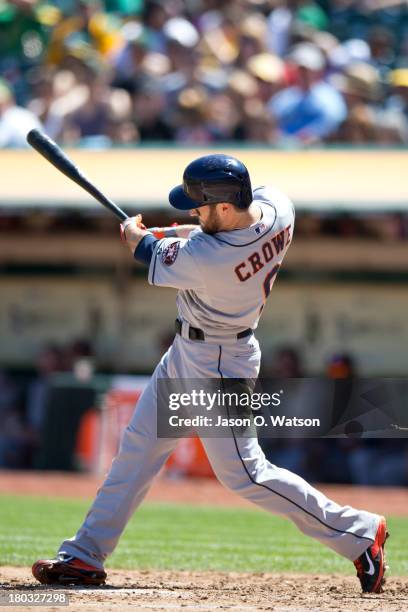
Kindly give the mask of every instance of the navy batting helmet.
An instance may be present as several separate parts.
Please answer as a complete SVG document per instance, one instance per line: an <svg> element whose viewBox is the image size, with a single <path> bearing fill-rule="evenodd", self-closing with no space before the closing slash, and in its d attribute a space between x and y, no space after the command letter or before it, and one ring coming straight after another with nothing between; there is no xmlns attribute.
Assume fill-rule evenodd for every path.
<svg viewBox="0 0 408 612"><path fill-rule="evenodd" d="M186 168L183 175L183 184L175 187L170 191L169 200L171 205L180 210L189 210L210 204L225 202L231 203L244 210L249 207L253 199L250 179L248 171L244 164L234 157L222 154L211 154L199 158L191 162Z"/></svg>

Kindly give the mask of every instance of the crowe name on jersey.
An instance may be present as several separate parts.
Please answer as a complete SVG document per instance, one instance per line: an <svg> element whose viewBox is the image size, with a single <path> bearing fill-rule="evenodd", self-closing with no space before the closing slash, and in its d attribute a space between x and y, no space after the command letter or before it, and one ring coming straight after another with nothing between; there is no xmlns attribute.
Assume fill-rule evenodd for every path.
<svg viewBox="0 0 408 612"><path fill-rule="evenodd" d="M253 253L245 260L239 263L234 269L235 273L240 281L243 282L247 280L259 271L276 256L280 254L283 250L287 248L291 241L291 225L289 225L262 244L258 250Z"/></svg>

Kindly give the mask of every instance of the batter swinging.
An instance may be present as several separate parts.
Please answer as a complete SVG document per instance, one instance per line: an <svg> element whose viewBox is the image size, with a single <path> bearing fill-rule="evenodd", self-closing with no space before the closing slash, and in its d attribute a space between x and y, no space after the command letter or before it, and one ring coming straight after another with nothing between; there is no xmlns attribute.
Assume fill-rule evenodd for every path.
<svg viewBox="0 0 408 612"><path fill-rule="evenodd" d="M74 537L63 542L55 559L37 561L33 566L34 578L45 584L101 584L105 582L104 562L115 548L128 521L146 494L152 481L177 443L177 439L158 438L156 428L156 395L158 378L256 378L259 372L260 350L253 332L293 236L294 212L291 201L272 187L262 187L252 191L248 170L241 162L230 156L215 154L202 157L187 165L183 178L183 184L174 188L169 195L171 205L198 217L199 225L186 225L152 232L145 229L139 216L126 220L122 228L125 240L135 258L149 266L148 279L151 285L177 288L178 317L174 342L158 365L124 433L118 454L82 526ZM298 476L267 461L256 438L238 438L232 433L230 437L201 439L215 474L224 485L267 511L284 516L293 521L300 530L354 562L363 592L381 592L385 568L384 546L387 535L385 518L377 515L335 503Z"/></svg>

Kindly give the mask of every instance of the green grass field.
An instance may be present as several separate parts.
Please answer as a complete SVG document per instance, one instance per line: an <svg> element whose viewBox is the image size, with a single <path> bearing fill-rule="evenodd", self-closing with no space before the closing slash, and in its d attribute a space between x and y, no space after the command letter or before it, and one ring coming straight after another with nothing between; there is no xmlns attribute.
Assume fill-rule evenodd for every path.
<svg viewBox="0 0 408 612"><path fill-rule="evenodd" d="M317 543L299 533L288 521L257 510L154 504L146 504L141 507L130 522L115 553L110 559L106 567L133 569L175 569L243 571L334 573L353 573L349 562ZM90 502L86 500L29 497L0 495L0 565L30 566L37 558L53 556L62 539L73 536L83 519ZM408 518L391 518L388 523L392 536L387 545L388 559L393 575L408 575L408 550L406 546L408 531Z"/></svg>

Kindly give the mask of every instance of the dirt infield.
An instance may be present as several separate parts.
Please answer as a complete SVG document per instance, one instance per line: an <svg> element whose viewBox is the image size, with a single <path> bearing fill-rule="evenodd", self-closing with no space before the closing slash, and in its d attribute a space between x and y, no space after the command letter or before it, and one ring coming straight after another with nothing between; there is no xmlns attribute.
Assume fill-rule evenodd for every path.
<svg viewBox="0 0 408 612"><path fill-rule="evenodd" d="M68 593L71 609L83 611L100 609L106 612L117 612L132 608L142 610L226 610L247 612L257 610L272 610L276 612L401 612L408 609L408 578L393 578L389 580L386 593L381 595L360 595L356 578L348 577L309 575L285 575L261 573L253 574L156 571L109 571L109 584L99 588L73 588L59 589L34 585L28 568L2 567L0 571L0 596L4 597L17 590L29 596L44 593ZM52 606L42 607L24 607L25 610L60 610L65 608Z"/></svg>
<svg viewBox="0 0 408 612"><path fill-rule="evenodd" d="M92 498L104 479L89 475L51 472L30 472L0 471L0 493L31 495L75 497L87 497ZM173 479L163 476L156 479L146 499L158 502L215 505L254 508L254 506L234 493L226 489L214 479ZM349 505L385 515L402 516L408 516L408 489L398 488L381 488L323 485L317 487L329 497L343 505Z"/></svg>
<svg viewBox="0 0 408 612"><path fill-rule="evenodd" d="M82 611L101 610L105 612L117 612L134 608L141 610L226 610L247 612L257 610L272 610L276 612L398 612L408 610L408 577L388 577L386 593L379 595L360 595L357 578L350 576L310 575L254 573L147 571L109 570L108 585L100 588L70 588L63 590L40 586L32 579L30 568L0 567L0 600L18 590L29 596L63 592L69 595L71 609ZM84 475L49 473L0 472L0 493L78 497L93 497L102 479ZM177 480L161 477L155 481L147 499L153 501L229 506L254 507L223 487L213 479ZM408 492L403 489L380 489L322 486L321 490L340 503L352 505L385 514L406 516L408 512ZM64 608L53 606L23 606L23 610L44 610L56 612Z"/></svg>

